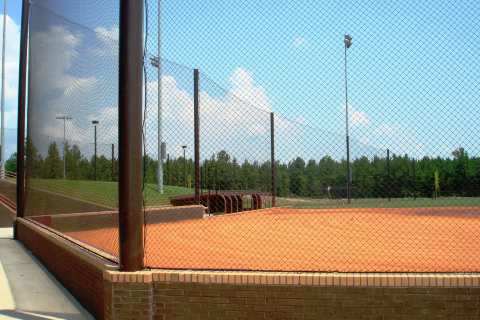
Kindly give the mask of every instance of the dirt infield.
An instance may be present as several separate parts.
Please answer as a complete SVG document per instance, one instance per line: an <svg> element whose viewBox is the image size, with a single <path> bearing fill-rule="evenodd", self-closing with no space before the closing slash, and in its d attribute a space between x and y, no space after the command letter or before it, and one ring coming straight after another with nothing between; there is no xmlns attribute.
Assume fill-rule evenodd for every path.
<svg viewBox="0 0 480 320"><path fill-rule="evenodd" d="M391 272L472 272L480 270L480 207L457 208L419 208L339 209L323 210L279 208L227 215L197 220L149 225L146 229L145 264L153 268L278 270L285 271ZM73 232L69 235L113 253L118 253L118 243L112 243L104 234L110 234L116 229L105 229L83 232Z"/></svg>

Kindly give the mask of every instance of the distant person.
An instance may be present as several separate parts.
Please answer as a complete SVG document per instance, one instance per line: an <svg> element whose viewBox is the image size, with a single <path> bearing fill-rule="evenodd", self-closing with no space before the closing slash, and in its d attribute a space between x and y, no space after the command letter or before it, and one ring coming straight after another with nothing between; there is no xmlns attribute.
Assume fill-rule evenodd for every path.
<svg viewBox="0 0 480 320"><path fill-rule="evenodd" d="M331 189L329 185L326 189L324 200L325 199L327 198L327 193L329 197L331 199L332 199L330 189Z"/></svg>

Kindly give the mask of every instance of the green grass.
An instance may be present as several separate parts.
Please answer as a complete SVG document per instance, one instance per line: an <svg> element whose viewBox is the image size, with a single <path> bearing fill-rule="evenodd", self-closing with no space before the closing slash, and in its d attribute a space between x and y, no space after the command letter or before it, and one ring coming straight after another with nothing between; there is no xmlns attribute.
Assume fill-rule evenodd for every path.
<svg viewBox="0 0 480 320"><path fill-rule="evenodd" d="M308 199L282 198L276 197L276 205L297 208L311 209L316 208L393 208L428 207L463 207L480 206L480 198L440 198L436 199L426 198L419 198L415 200L412 198L392 198L390 202L386 199L371 198L367 199L352 199L349 205L346 200L340 199L327 200L319 199Z"/></svg>
<svg viewBox="0 0 480 320"><path fill-rule="evenodd" d="M392 198L390 202L388 199L372 198L366 199L362 198L352 199L349 205L346 200L339 199L329 200L305 198L288 198L276 197L276 205L280 207L289 207L306 209L321 208L391 208L428 207L453 207L460 206L465 207L480 206L480 198L440 198L436 199L426 198L418 198L416 201L411 198ZM112 199L118 199L118 182L92 181L50 179L46 182L48 182L80 190ZM195 193L194 188L189 188L174 186L164 186L164 193L160 194L157 190L157 184L145 184L144 193L145 199L158 199ZM246 200L246 206L251 205ZM209 192L204 189L203 192Z"/></svg>
<svg viewBox="0 0 480 320"><path fill-rule="evenodd" d="M46 179L45 181L67 187L114 199L118 199L118 182L94 181L72 180L50 179ZM160 194L157 190L157 184L146 184L143 192L145 199L152 199L167 198L169 197L187 194L191 194L195 193L195 188L187 188L175 186L164 186L164 193Z"/></svg>

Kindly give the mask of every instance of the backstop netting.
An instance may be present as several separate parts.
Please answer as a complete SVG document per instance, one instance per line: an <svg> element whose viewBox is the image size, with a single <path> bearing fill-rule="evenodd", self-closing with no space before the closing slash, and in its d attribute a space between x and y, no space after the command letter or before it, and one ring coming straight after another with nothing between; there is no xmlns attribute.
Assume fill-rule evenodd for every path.
<svg viewBox="0 0 480 320"><path fill-rule="evenodd" d="M90 230L102 230L95 239L102 244L97 246L99 252L116 261L118 249L113 251L108 249L112 244L118 246L117 234L118 224L118 158L118 15L119 1L87 1L33 0L30 6L30 16L28 98L26 181L26 205L25 216L54 230L68 235L73 241L78 241L82 232Z"/></svg>

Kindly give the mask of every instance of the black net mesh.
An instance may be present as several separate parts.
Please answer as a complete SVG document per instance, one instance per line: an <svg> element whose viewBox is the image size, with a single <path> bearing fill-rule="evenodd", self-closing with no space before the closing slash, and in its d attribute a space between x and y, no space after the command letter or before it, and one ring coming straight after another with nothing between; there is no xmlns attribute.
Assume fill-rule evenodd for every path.
<svg viewBox="0 0 480 320"><path fill-rule="evenodd" d="M315 271L382 271L391 272L478 271L478 262L475 229L479 224L479 200L480 180L475 107L478 100L478 45L471 40L478 31L478 5L470 0L445 3L422 2L415 5L404 3L319 2L315 3L246 1L214 3L196 2L182 5L163 1L159 20L159 1L147 1L146 77L145 156L151 163L145 187L154 182L159 155L159 113L163 124L160 130L165 151L162 174L152 185L146 219L146 267ZM195 111L194 68L200 69L198 90L199 154L195 159ZM154 192L159 181L164 194Z"/></svg>
<svg viewBox="0 0 480 320"><path fill-rule="evenodd" d="M371 272L477 272L479 264L480 164L477 106L479 99L479 72L478 45L473 39L479 30L477 3L473 1L398 3L318 2L310 3L239 0L232 3L146 1L143 158L145 237L145 266L153 268L247 270ZM118 109L118 2L33 0L31 8L27 158L27 217L87 244L114 260L118 251L117 179Z"/></svg>
<svg viewBox="0 0 480 320"><path fill-rule="evenodd" d="M86 243L93 243L85 232L95 230L96 241L102 242L101 251L115 259L119 246L111 245L117 242L118 214L117 158L118 128L118 1L85 1L33 0L30 7L29 61L26 182L26 215L31 219Z"/></svg>

